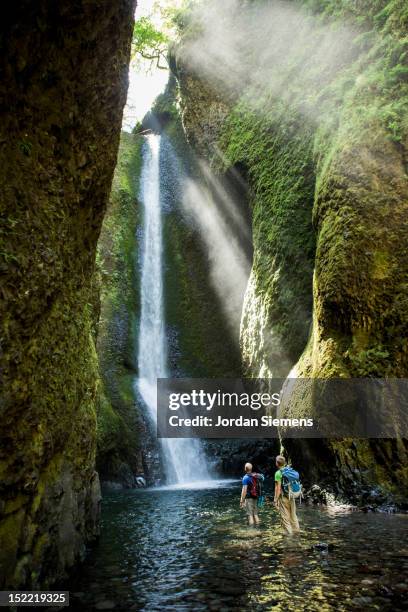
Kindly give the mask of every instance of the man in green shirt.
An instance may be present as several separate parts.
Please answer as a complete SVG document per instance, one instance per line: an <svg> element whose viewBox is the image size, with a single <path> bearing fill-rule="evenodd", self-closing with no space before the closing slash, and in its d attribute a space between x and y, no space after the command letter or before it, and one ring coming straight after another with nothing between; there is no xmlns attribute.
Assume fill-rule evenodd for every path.
<svg viewBox="0 0 408 612"><path fill-rule="evenodd" d="M276 467L278 468L275 474L275 487L274 504L280 515L282 525L288 534L291 534L300 530L296 510L295 499L289 497L282 486L282 468L286 466L286 461L284 457L279 454L276 458Z"/></svg>

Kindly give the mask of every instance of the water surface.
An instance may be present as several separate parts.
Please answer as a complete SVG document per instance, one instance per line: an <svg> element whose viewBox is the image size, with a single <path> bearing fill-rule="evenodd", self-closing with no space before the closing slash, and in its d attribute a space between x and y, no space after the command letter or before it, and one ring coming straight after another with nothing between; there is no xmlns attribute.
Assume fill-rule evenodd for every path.
<svg viewBox="0 0 408 612"><path fill-rule="evenodd" d="M155 611L246 610L405 610L408 599L408 515L365 514L345 511L335 512L303 505L298 509L302 532L298 537L283 536L275 510L270 504L262 510L262 523L259 529L246 527L244 512L239 507L239 482L229 482L214 489L207 482L204 488L184 489L179 487L145 490L133 490L106 494L103 503L103 524L101 537L81 571L81 576L71 593L71 600L78 610L106 609ZM320 542L332 544L332 550L316 551L313 546Z"/></svg>

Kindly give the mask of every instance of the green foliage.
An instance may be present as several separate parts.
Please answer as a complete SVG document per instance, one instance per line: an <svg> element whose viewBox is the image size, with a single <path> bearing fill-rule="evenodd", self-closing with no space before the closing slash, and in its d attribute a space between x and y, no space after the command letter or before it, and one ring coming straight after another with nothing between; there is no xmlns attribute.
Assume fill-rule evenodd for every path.
<svg viewBox="0 0 408 612"><path fill-rule="evenodd" d="M145 69L150 70L155 68L168 69L168 50L175 42L181 30L185 31L190 21L191 10L196 0L161 0L156 2L150 15L138 18L136 13L136 19L134 27L132 45L132 58L137 64L138 69Z"/></svg>
<svg viewBox="0 0 408 612"><path fill-rule="evenodd" d="M142 130L143 132L143 126L141 121L137 121L133 129L132 130L132 134L135 135L139 134Z"/></svg>
<svg viewBox="0 0 408 612"><path fill-rule="evenodd" d="M26 140L23 140L18 143L18 145L20 150L24 155L28 156L31 154L32 148L32 143Z"/></svg>
<svg viewBox="0 0 408 612"><path fill-rule="evenodd" d="M156 67L162 69L167 69L166 55L169 41L167 34L163 31L159 30L154 24L151 18L147 17L141 17L135 21L133 34L132 49L132 59L138 56L150 62L150 67Z"/></svg>
<svg viewBox="0 0 408 612"><path fill-rule="evenodd" d="M349 367L355 374L356 377L384 377L388 375L392 375L393 364L392 364L390 352L384 348L381 344L365 350L358 350L355 352L351 349L345 353L345 360Z"/></svg>

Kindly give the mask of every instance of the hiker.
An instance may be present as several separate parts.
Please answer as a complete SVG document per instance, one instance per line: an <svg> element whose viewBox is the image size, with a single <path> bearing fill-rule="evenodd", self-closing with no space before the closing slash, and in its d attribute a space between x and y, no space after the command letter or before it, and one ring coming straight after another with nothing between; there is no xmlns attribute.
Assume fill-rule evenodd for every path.
<svg viewBox="0 0 408 612"><path fill-rule="evenodd" d="M300 497L301 493L301 486L299 480L299 474L292 468L286 465L286 459L279 454L276 458L276 467L278 468L275 474L275 485L274 504L280 515L282 525L288 534L300 531L296 510L296 498Z"/></svg>
<svg viewBox="0 0 408 612"><path fill-rule="evenodd" d="M244 467L245 473L242 479L242 487L240 503L241 508L245 507L247 513L249 525L258 525L260 521L258 513L258 507L262 505L264 498L262 494L262 483L264 479L264 475L251 472L253 468L252 463L246 463Z"/></svg>

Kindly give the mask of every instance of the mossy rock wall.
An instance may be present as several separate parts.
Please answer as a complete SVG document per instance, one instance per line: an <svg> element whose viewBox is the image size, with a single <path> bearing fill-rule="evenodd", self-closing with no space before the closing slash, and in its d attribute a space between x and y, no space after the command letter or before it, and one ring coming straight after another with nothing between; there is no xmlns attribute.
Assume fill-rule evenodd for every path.
<svg viewBox="0 0 408 612"><path fill-rule="evenodd" d="M185 181L191 180L197 185L205 185L205 180L200 171L194 151L186 140L180 119L179 109L176 105L177 95L177 83L171 75L166 92L157 98L152 112L157 116L166 112L171 118L162 130L160 162L162 206L163 210L164 274L164 291L165 313L169 351L169 371L172 376L197 377L205 378L238 376L241 371L241 359L238 345L239 327L229 328L219 297L211 281L211 266L200 229L183 204Z"/></svg>
<svg viewBox="0 0 408 612"><path fill-rule="evenodd" d="M247 374L261 377L295 375L301 377L405 377L408 371L406 290L408 278L407 233L408 184L407 180L408 126L406 122L408 103L406 23L408 19L406 4L400 0L356 3L327 1L293 3L303 14L301 25L308 34L303 47L292 46L276 65L254 64L250 76L224 98L223 121L215 120L210 144L203 136L203 128L222 92L216 79L209 83L204 62L200 68L189 50L189 40L201 34L187 19L180 46L173 51L175 71L179 79L184 126L192 143L211 160L214 171L222 172L237 165L244 169L250 188L253 219L254 262L245 298L241 332L241 348ZM385 492L408 487L406 472L407 450L404 442L356 441L320 444L297 441L284 441L289 452L300 464L308 456L306 472L315 480L330 472L332 483L338 478L343 492L353 482L382 485ZM339 31L347 41L343 53L330 65L322 54L328 30L335 46ZM239 11L224 24L233 38L234 18L243 19ZM252 59L235 57L235 68ZM216 52L203 42L201 47L217 58ZM268 7L268 2L253 2L250 7ZM271 84L284 83L279 95ZM306 407L291 405L292 415ZM391 457L395 468L391 476L389 462ZM325 457L325 466L319 465L319 457ZM305 408L313 416L313 404ZM195 53L200 42L192 41ZM216 66L213 56L206 63ZM221 75L228 77L228 68Z"/></svg>
<svg viewBox="0 0 408 612"><path fill-rule="evenodd" d="M149 467L144 460L142 449L146 446L148 436L143 418L136 405L137 400L134 388L137 372L137 336L140 307L139 299L140 267L137 254L140 250L141 212L139 200L139 185L142 157L143 137L122 132L112 189L98 244L98 272L101 290L101 306L97 337L97 348L101 378L101 390L98 406L97 467L101 480L126 487L135 487L135 476L145 476L149 482Z"/></svg>
<svg viewBox="0 0 408 612"><path fill-rule="evenodd" d="M20 1L3 14L0 35L2 80L1 85L1 260L2 382L0 468L0 585L4 588L44 588L64 576L66 569L85 553L85 542L96 535L98 527L99 483L95 468L96 433L97 361L94 339L99 297L94 275L95 251L115 164L123 105L125 101L134 1L123 0L107 5L96 1L51 3Z"/></svg>

